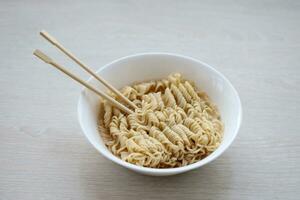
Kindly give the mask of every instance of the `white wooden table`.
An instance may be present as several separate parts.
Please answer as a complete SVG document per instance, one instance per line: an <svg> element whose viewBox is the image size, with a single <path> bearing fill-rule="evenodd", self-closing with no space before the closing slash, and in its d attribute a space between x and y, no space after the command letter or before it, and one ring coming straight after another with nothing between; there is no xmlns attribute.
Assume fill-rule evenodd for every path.
<svg viewBox="0 0 300 200"><path fill-rule="evenodd" d="M105 1L46 1L30 0L28 1L0 1L0 8L0 200L61 199L235 199L300 199L300 194L300 68L300 1L235 1ZM167 51L191 56L209 63L228 77L240 93L244 112L242 128L235 142L220 158L200 169L185 174L169 177L151 177L139 175L122 168L104 158L89 144L82 134L78 124L76 111L77 101L81 88L58 72L32 56L32 50L38 47L86 79L87 75L54 48L38 36L40 29L45 29L56 37L83 60L97 69L106 63L122 56L144 51Z"/></svg>

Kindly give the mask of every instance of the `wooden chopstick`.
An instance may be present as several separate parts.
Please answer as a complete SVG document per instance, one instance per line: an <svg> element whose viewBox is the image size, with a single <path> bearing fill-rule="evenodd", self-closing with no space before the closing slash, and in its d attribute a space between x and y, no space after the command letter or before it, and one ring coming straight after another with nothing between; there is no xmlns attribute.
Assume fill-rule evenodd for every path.
<svg viewBox="0 0 300 200"><path fill-rule="evenodd" d="M51 65L55 67L59 70L64 73L70 77L74 80L85 86L87 88L94 92L98 95L110 102L110 103L126 113L131 114L134 112L118 102L114 99L106 94L96 89L92 86L90 85L86 82L70 72L62 66L55 62L49 57L39 50L35 50L33 54L42 60L46 63Z"/></svg>
<svg viewBox="0 0 300 200"><path fill-rule="evenodd" d="M70 58L80 66L86 71L99 81L116 94L129 105L133 108L135 109L139 108L136 105L123 95L120 91L115 88L105 80L95 73L92 69L82 62L74 55L55 39L55 38L45 31L41 31L40 34L43 37L48 41L59 49Z"/></svg>

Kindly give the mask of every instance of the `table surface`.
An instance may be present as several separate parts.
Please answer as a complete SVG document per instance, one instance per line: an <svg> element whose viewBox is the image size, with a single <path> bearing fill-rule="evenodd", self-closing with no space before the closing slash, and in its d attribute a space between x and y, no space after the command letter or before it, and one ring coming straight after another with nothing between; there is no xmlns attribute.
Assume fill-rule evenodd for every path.
<svg viewBox="0 0 300 200"><path fill-rule="evenodd" d="M300 132L299 123L300 101L300 2L296 0L264 1L259 0L251 1L132 1L45 1L31 0L27 1L0 1L0 178L0 200L59 199L254 199L299 199L300 193ZM33 49L40 48L86 79L88 76L73 63L37 35L42 28L58 37L63 44L96 69L117 58L138 52L161 51L178 53L191 56L210 64L229 78L240 94L243 106L243 122L240 132L232 146L218 159L200 169L183 174L169 177L152 177L140 175L120 167L101 156L85 139L78 124L76 106L81 87L32 56Z"/></svg>

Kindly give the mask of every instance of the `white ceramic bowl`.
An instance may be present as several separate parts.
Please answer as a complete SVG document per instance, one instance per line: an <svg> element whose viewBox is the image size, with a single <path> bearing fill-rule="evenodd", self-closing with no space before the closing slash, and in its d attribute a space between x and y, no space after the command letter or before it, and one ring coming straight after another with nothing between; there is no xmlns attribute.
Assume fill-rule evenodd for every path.
<svg viewBox="0 0 300 200"><path fill-rule="evenodd" d="M200 61L193 58L175 54L167 53L142 53L121 58L110 63L101 68L96 72L117 88L121 88L124 86L129 85L136 81L146 81L163 78L172 73L179 72L186 78L194 81L198 87L206 92L219 109L222 120L225 126L224 137L222 142L218 149L206 158L195 163L184 167L164 169L156 169L137 166L126 162L113 155L105 146L99 134L97 127L97 120L99 109L99 98L92 92L86 89L83 90L80 96L78 106L78 116L81 127L85 135L91 144L104 156L110 160L124 167L139 173L158 176L162 176L178 174L198 168L210 162L218 157L228 148L235 138L238 132L241 123L242 115L242 111L240 99L237 92L229 81L220 73L208 65ZM103 91L107 90L93 78L89 78L89 82Z"/></svg>

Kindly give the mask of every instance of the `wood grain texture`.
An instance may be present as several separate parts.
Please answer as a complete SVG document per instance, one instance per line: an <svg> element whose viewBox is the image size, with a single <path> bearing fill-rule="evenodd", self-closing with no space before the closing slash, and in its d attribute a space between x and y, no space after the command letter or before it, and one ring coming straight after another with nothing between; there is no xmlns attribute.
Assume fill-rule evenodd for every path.
<svg viewBox="0 0 300 200"><path fill-rule="evenodd" d="M299 123L300 101L300 3L296 0L212 1L95 1L30 1L0 1L0 178L0 200L59 199L205 199L299 199L300 195L300 128ZM220 158L200 169L180 175L160 178L139 175L122 168L105 159L89 144L83 136L77 121L76 104L81 88L55 70L33 57L32 53L35 48L42 49L58 61L87 79L86 75L68 59L38 36L38 31L46 29L62 42L85 62L96 69L117 58L134 53L149 51L165 51L189 55L210 64L229 78L240 93L244 111L242 128L235 142Z"/></svg>

